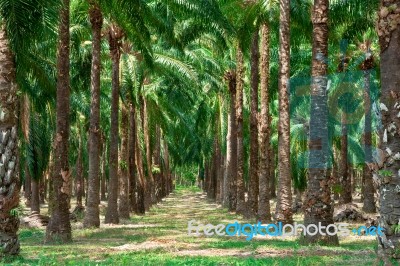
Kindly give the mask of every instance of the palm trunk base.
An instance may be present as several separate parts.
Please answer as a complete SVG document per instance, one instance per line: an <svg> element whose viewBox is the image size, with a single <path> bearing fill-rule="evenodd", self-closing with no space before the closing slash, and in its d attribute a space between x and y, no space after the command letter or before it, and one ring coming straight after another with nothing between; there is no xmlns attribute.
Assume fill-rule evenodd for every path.
<svg viewBox="0 0 400 266"><path fill-rule="evenodd" d="M17 236L17 232L19 225L19 218L16 216L10 216L0 220L0 257L4 256L5 255L16 255L19 253L20 249L20 244Z"/></svg>
<svg viewBox="0 0 400 266"><path fill-rule="evenodd" d="M69 216L69 212L68 210L64 211L60 211L54 210L46 230L46 239L45 239L47 243L53 243L51 242L57 243L61 242L62 243L67 243L72 241L71 228L69 221L70 217Z"/></svg>

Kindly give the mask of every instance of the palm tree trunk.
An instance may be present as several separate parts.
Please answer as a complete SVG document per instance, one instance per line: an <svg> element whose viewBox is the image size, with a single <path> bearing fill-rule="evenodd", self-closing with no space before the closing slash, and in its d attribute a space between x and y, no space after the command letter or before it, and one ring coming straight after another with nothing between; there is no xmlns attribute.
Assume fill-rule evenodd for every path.
<svg viewBox="0 0 400 266"><path fill-rule="evenodd" d="M29 172L28 166L28 162L26 160L25 165L25 176L24 189L25 205L28 207L32 206L31 205L31 176Z"/></svg>
<svg viewBox="0 0 400 266"><path fill-rule="evenodd" d="M140 146L139 115L136 111L136 124L135 139L136 143L135 148L135 163L137 171L137 176L138 178L136 183L137 185L138 196L137 198L138 214L144 214L145 212L145 203L146 185L144 175L143 163L142 158L142 151Z"/></svg>
<svg viewBox="0 0 400 266"><path fill-rule="evenodd" d="M148 106L146 100L142 95L143 120L142 122L143 124L143 130L145 143L146 153L146 159L147 171L149 182L145 182L148 186L148 193L146 193L147 203L147 208L148 208L154 203L155 195L154 177L152 171L151 145L150 141L149 122Z"/></svg>
<svg viewBox="0 0 400 266"><path fill-rule="evenodd" d="M320 222L323 227L333 223L333 208L331 200L331 190L329 181L327 177L327 171L329 159L328 122L327 97L327 89L328 84L327 73L328 67L327 63L328 51L328 12L329 0L314 0L312 17L313 29L312 79L311 92L311 111L309 151L310 149L308 183L305 202L304 200L304 225L317 224ZM327 235L316 234L315 236L307 235L303 237L302 242L305 244L316 243L338 245L338 235L331 236Z"/></svg>
<svg viewBox="0 0 400 266"><path fill-rule="evenodd" d="M43 176L39 181L39 200L40 204L45 204L45 179Z"/></svg>
<svg viewBox="0 0 400 266"><path fill-rule="evenodd" d="M343 112L342 116L341 149L340 155L341 157L341 181L342 191L340 199L340 202L343 204L351 203L352 199L351 179L349 174L348 159L348 135L346 114L344 113Z"/></svg>
<svg viewBox="0 0 400 266"><path fill-rule="evenodd" d="M275 220L285 223L293 223L292 210L291 174L290 163L290 125L289 102L289 98L288 87L290 75L290 0L280 0L280 48L279 59L280 63L279 84L279 115L278 138L278 166L279 170L278 187L278 194L276 211L275 216Z"/></svg>
<svg viewBox="0 0 400 266"><path fill-rule="evenodd" d="M155 168L161 169L161 161L160 157L161 153L161 131L160 127L156 124L155 140L153 152L152 157L152 161ZM161 200L160 195L160 189L161 173L158 171L153 174L154 179L155 197L155 201L158 202Z"/></svg>
<svg viewBox="0 0 400 266"><path fill-rule="evenodd" d="M29 138L30 116L30 104L28 95L25 94L24 96L20 98L20 121L21 127L24 137L25 142L27 143L29 142ZM29 172L28 165L28 161L25 161L24 170L24 191L25 205L30 208L31 194L31 176Z"/></svg>
<svg viewBox="0 0 400 266"><path fill-rule="evenodd" d="M228 82L228 86L230 98L230 112L228 118L227 150L226 169L226 187L225 192L226 197L224 200L224 205L231 211L236 209L236 197L237 189L236 191L237 171L237 135L236 112L235 106L236 104L236 75L235 71L230 71L226 73L225 78Z"/></svg>
<svg viewBox="0 0 400 266"><path fill-rule="evenodd" d="M31 187L32 191L31 208L31 212L40 213L40 205L39 188L39 180L35 179L32 178Z"/></svg>
<svg viewBox="0 0 400 266"><path fill-rule="evenodd" d="M101 32L103 21L102 13L97 3L93 0L89 0L90 4L89 16L92 29L92 54L91 77L91 107L90 118L89 141L89 167L87 195L87 201L85 217L83 224L85 228L96 227L100 226L99 208L100 198L99 192L100 180L100 147L101 143L100 138L100 85L101 63Z"/></svg>
<svg viewBox="0 0 400 266"><path fill-rule="evenodd" d="M82 158L81 135L78 137L80 138L79 142L78 153L78 157L76 163L76 187L77 207L79 208L83 208L82 200L84 187L83 186L84 182L83 173L83 163ZM81 132L78 133L81 134Z"/></svg>
<svg viewBox="0 0 400 266"><path fill-rule="evenodd" d="M372 163L372 127L371 111L370 88L370 70L364 70L364 78L365 98L364 102L365 110L365 119L364 136L365 162L363 166L363 211L370 213L376 213L376 208L375 204L374 193L375 189L373 184L372 173L367 164L368 163Z"/></svg>
<svg viewBox="0 0 400 266"><path fill-rule="evenodd" d="M129 195L130 201L131 211L137 213L137 200L136 196L137 186L137 179L136 181L137 175L135 165L135 148L137 144L135 139L136 129L135 113L135 109L131 101L132 100L128 100L129 106L129 136L128 143L129 161L128 165L129 175Z"/></svg>
<svg viewBox="0 0 400 266"><path fill-rule="evenodd" d="M110 53L112 61L112 89L111 112L110 142L109 173L108 200L108 204L105 219L105 223L118 224L119 222L118 207L118 194L119 190L118 167L119 163L118 158L119 126L119 90L120 82L119 78L120 72L120 58L121 54L120 49L121 45L120 40L122 36L122 30L114 24L109 28L109 39Z"/></svg>
<svg viewBox="0 0 400 266"><path fill-rule="evenodd" d="M270 176L270 183L269 187L270 191L270 199L274 199L277 197L276 188L276 160L277 156L274 153L273 148L270 144L269 146L267 155L268 153L269 155L269 164L268 164ZM271 121L271 116L269 116L269 120L267 121ZM271 123L272 122L269 122L269 126Z"/></svg>
<svg viewBox="0 0 400 266"><path fill-rule="evenodd" d="M258 209L258 196L259 192L258 171L258 153L259 149L258 140L258 97L259 73L259 56L260 58L259 49L259 29L257 28L253 35L251 50L251 89L250 132L250 153L249 180L249 190L248 197L249 211L252 216L256 216Z"/></svg>
<svg viewBox="0 0 400 266"><path fill-rule="evenodd" d="M129 200L129 178L128 165L129 155L128 151L129 123L129 116L127 108L123 104L121 112L121 151L120 155L121 160L119 164L120 168L119 182L119 214L120 218L129 219L129 213L130 209Z"/></svg>
<svg viewBox="0 0 400 266"><path fill-rule="evenodd" d="M70 202L70 186L71 188L70 177L71 173L69 169L68 160L69 122L70 102L69 104L70 94L70 77L69 73L70 69L69 57L70 53L70 43L69 20L70 0L63 0L63 5L60 10L59 41L57 51L57 75L56 124L56 130L54 156L54 164L53 171L51 175L52 179L52 186L54 203L51 216L46 231L46 242L56 241L67 242L72 240L71 231L71 227L69 214Z"/></svg>
<svg viewBox="0 0 400 266"><path fill-rule="evenodd" d="M385 265L392 265L388 263L389 258L395 258L397 263L400 259L399 253L400 245L400 235L394 231L394 227L398 228L398 224L400 217L400 210L399 206L400 198L399 190L400 182L398 169L400 169L400 161L394 158L398 156L400 144L400 138L398 134L399 125L397 116L399 111L398 104L400 101L400 94L399 90L400 78L398 70L400 69L400 27L398 23L398 15L394 14L398 10L392 9L392 5L400 6L400 0L381 1L378 24L378 32L380 44L381 94L381 110L383 128L379 131L381 143L380 148L385 155L378 163L379 168L386 171L380 171L377 173L380 181L379 188L379 225L384 228L383 236L378 237L378 254L379 258L385 261Z"/></svg>
<svg viewBox="0 0 400 266"><path fill-rule="evenodd" d="M270 177L269 167L272 167L269 163L269 154L268 154L270 143L269 109L269 71L270 55L269 57L270 49L270 30L268 22L264 22L261 27L261 46L260 79L261 101L261 109L259 125L259 142L260 155L258 175L259 185L258 219L262 222L267 222L271 220L269 179Z"/></svg>
<svg viewBox="0 0 400 266"><path fill-rule="evenodd" d="M106 141L103 140L101 144L103 146L102 151L101 168L102 166L101 176L100 193L101 193L100 198L101 196L101 201L105 201L106 199L106 170L106 160L107 156Z"/></svg>
<svg viewBox="0 0 400 266"><path fill-rule="evenodd" d="M165 170L166 176L165 181L165 185L166 197L171 191L170 181L171 179L171 173L169 159L169 153L168 144L166 140L164 138L163 146L164 144L164 156Z"/></svg>
<svg viewBox="0 0 400 266"><path fill-rule="evenodd" d="M19 203L18 178L18 139L17 130L18 126L17 115L17 89L15 77L15 72L14 57L10 49L5 27L3 23L0 29L0 96L1 104L0 108L1 112L4 116L0 117L0 141L1 145L0 154L4 161L0 169L0 178L3 182L0 186L1 190L0 199L0 257L7 255L14 255L19 254L20 246L17 234L19 223L19 218L10 212L17 207Z"/></svg>
<svg viewBox="0 0 400 266"><path fill-rule="evenodd" d="M244 157L243 134L243 90L244 84L243 77L244 79L243 54L240 43L237 48L237 56L236 87L236 104L237 138L237 197L236 212L242 214L246 211L245 200L245 195L244 172Z"/></svg>

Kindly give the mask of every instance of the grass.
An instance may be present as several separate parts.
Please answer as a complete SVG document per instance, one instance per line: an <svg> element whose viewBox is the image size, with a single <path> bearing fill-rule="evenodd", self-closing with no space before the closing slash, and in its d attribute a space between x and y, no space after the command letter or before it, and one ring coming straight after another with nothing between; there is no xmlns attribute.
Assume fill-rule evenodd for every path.
<svg viewBox="0 0 400 266"><path fill-rule="evenodd" d="M132 216L129 221L123 221L122 225L102 225L97 229L83 229L81 222L73 223L73 242L65 245L47 245L43 243L44 235L44 230L22 228L19 233L21 244L21 253L19 257L2 262L6 265L282 265L286 266L295 265L375 265L376 261L375 248L376 243L374 237L352 236L340 239L341 245L337 247L307 246L301 246L295 238L284 239L261 237L257 237L250 241L246 241L245 237L211 236L188 236L187 231L187 224L189 220L194 219L204 224L210 223L215 225L221 223L227 223L235 221L254 223L227 211L214 203L210 202L197 188L183 188L179 187L171 196L153 208L144 216ZM296 220L301 220L302 216L296 216Z"/></svg>

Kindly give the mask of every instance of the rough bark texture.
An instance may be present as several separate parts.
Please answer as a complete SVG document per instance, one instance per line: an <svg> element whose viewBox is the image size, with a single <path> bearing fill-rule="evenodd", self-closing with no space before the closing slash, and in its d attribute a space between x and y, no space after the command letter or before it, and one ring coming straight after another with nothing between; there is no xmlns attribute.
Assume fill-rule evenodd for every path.
<svg viewBox="0 0 400 266"><path fill-rule="evenodd" d="M150 140L149 123L149 117L147 104L146 100L142 95L142 111L143 109L142 116L143 130L144 138L146 153L146 162L147 168L148 182L146 182L147 189L147 193L145 194L146 198L146 209L148 209L149 208L151 204L155 203L155 193L154 178L152 170L151 146Z"/></svg>
<svg viewBox="0 0 400 266"><path fill-rule="evenodd" d="M140 137L139 124L140 126L139 119L139 113L138 115L136 111L136 122L135 139L136 143L135 148L135 163L137 171L137 191L138 195L137 196L137 210L138 214L144 214L145 212L145 200L146 186L145 182L143 165L142 156L142 151L140 145Z"/></svg>
<svg viewBox="0 0 400 266"><path fill-rule="evenodd" d="M129 100L129 136L128 143L129 161L128 165L129 175L129 195L130 201L131 211L137 213L137 199L136 195L137 191L137 177L135 165L135 155L136 139L136 135L135 137L136 132L135 109L132 103Z"/></svg>
<svg viewBox="0 0 400 266"><path fill-rule="evenodd" d="M106 146L106 142L103 140L101 144L102 146L103 144L102 154L101 165L102 169L101 176L100 193L101 193L100 198L101 196L101 201L105 201L106 199L106 170L107 172L106 165L107 151Z"/></svg>
<svg viewBox="0 0 400 266"><path fill-rule="evenodd" d="M271 220L270 199L269 180L270 176L269 169L269 158L268 154L270 143L269 107L269 65L270 59L269 55L270 49L270 31L268 23L263 23L261 27L261 51L260 74L261 105L261 109L259 125L259 146L260 150L259 169L259 192L258 215L258 219L263 222L267 222Z"/></svg>
<svg viewBox="0 0 400 266"><path fill-rule="evenodd" d="M39 181L39 198L40 204L45 204L45 189L46 183L44 178L41 178Z"/></svg>
<svg viewBox="0 0 400 266"><path fill-rule="evenodd" d="M57 51L57 88L56 111L56 131L54 147L54 166L51 173L53 196L54 199L52 212L46 232L46 241L68 242L72 240L71 231L71 226L69 217L70 199L70 191L71 185L70 178L71 174L68 163L69 122L70 104L70 74L69 76L70 67L69 56L70 54L69 9L70 0L63 0L63 5L60 11L59 34L59 39Z"/></svg>
<svg viewBox="0 0 400 266"><path fill-rule="evenodd" d="M370 88L370 70L364 70L364 87L365 91L364 100L365 115L364 130L364 142L365 162L363 166L363 180L362 184L363 188L363 211L370 213L375 213L376 209L374 195L375 190L373 183L372 173L367 164L372 162L372 126L371 111Z"/></svg>
<svg viewBox="0 0 400 266"><path fill-rule="evenodd" d="M378 238L378 256L389 265L389 258L394 258L398 261L400 258L399 254L400 244L400 235L394 231L394 227L397 226L400 218L400 159L400 138L399 134L400 122L398 115L400 107L400 77L399 73L400 65L400 31L398 14L395 14L399 9L389 10L388 7L394 4L400 5L400 1L396 0L381 1L381 6L379 14L378 33L380 37L381 53L381 58L380 62L381 70L381 111L383 128L380 130L381 152L382 156L377 160L377 165L382 170L377 172L379 183L379 225L385 229L384 234Z"/></svg>
<svg viewBox="0 0 400 266"><path fill-rule="evenodd" d="M279 114L278 137L278 165L279 177L278 179L277 204L275 216L276 221L287 223L293 222L292 211L291 175L290 162L290 125L289 102L289 94L288 90L290 74L290 0L280 0L280 30L279 38L280 42L279 55L279 80L278 84L279 94Z"/></svg>
<svg viewBox="0 0 400 266"><path fill-rule="evenodd" d="M129 219L130 206L129 203L129 176L128 167L129 155L128 151L129 123L129 116L127 108L123 105L121 113L121 151L120 155L121 160L119 164L120 169L119 182L119 214L120 218Z"/></svg>
<svg viewBox="0 0 400 266"><path fill-rule="evenodd" d="M169 159L169 155L168 144L166 140L164 139L163 143L164 151L164 155L165 173L165 187L166 195L170 195L168 194L170 193L172 188L170 187L171 173Z"/></svg>
<svg viewBox="0 0 400 266"><path fill-rule="evenodd" d="M160 169L161 171L161 157L160 159L161 151L161 130L160 128L157 124L156 127L155 134L156 136L153 151L152 159L153 167L156 169ZM154 179L155 201L158 202L161 200L160 194L160 190L161 172L156 170L153 174Z"/></svg>
<svg viewBox="0 0 400 266"><path fill-rule="evenodd" d="M347 116L345 112L343 112L342 114L342 118L341 145L340 155L341 159L341 181L342 191L340 197L340 202L343 204L347 204L352 202L352 185L351 178L349 174L348 155L348 139L347 120Z"/></svg>
<svg viewBox="0 0 400 266"><path fill-rule="evenodd" d="M337 156L334 154L337 152L333 151L333 156L334 156L332 168L332 187L334 200L339 200L340 197L339 192L339 173L337 159L336 161Z"/></svg>
<svg viewBox="0 0 400 266"><path fill-rule="evenodd" d="M31 206L31 212L40 213L40 205L39 188L39 180L33 179L32 178L31 187L32 191Z"/></svg>
<svg viewBox="0 0 400 266"><path fill-rule="evenodd" d="M230 71L226 73L225 78L228 82L228 86L230 99L230 112L228 118L227 150L226 169L226 190L224 202L224 205L231 211L236 209L236 198L237 164L237 134L236 113L235 107L236 99L236 71Z"/></svg>
<svg viewBox="0 0 400 266"><path fill-rule="evenodd" d="M31 203L31 176L29 172L28 166L28 162L25 162L25 176L24 185L24 189L25 205L28 207L30 207Z"/></svg>
<svg viewBox="0 0 400 266"><path fill-rule="evenodd" d="M108 200L108 204L104 223L119 224L118 205L119 180L118 177L118 153L119 131L119 90L120 82L119 77L120 73L120 60L121 52L120 50L121 46L122 30L114 24L110 28L108 34L108 38L110 49L110 53L112 61L112 89L111 112L110 142L109 173Z"/></svg>
<svg viewBox="0 0 400 266"><path fill-rule="evenodd" d="M83 172L82 150L81 144L81 140L79 140L78 155L78 157L76 163L76 177L75 175L76 181L76 188L75 186L76 191L77 203L77 207L82 208L83 206L82 201L84 186L83 188L84 183Z"/></svg>
<svg viewBox="0 0 400 266"><path fill-rule="evenodd" d="M273 199L277 197L276 192L276 170L275 172L276 166L276 157L275 152L272 148L270 144L269 146L269 152L268 150L269 158L269 166L270 178L269 176L270 182L270 187L269 185L270 193L270 199ZM271 123L271 116L269 116L269 126Z"/></svg>
<svg viewBox="0 0 400 266"><path fill-rule="evenodd" d="M331 198L331 185L327 176L329 156L328 131L327 89L328 83L327 75L328 39L328 0L315 0L312 13L313 33L312 81L311 90L311 106L310 135L309 148L310 152L309 159L309 170L308 183L306 195L304 202L304 224L306 225L322 223L323 227L333 223L333 206ZM338 245L338 239L337 235L332 236L317 234L315 236L307 235L303 237L302 243L307 244L316 243Z"/></svg>
<svg viewBox="0 0 400 266"><path fill-rule="evenodd" d="M258 141L258 98L259 74L259 59L260 55L259 50L259 33L258 27L253 36L251 51L251 85L250 128L250 147L249 184L248 203L249 211L252 216L256 216L258 209L258 196L259 192L258 171L258 152L259 148Z"/></svg>
<svg viewBox="0 0 400 266"><path fill-rule="evenodd" d="M85 228L100 226L99 209L100 197L99 199L100 173L100 147L101 143L100 120L100 85L101 63L101 32L103 21L102 13L97 3L91 0L90 2L89 17L91 23L92 33L92 54L91 77L91 110L90 117L89 140L89 159L88 190L86 210L85 216L83 224Z"/></svg>
<svg viewBox="0 0 400 266"><path fill-rule="evenodd" d="M246 209L245 195L244 172L244 157L243 134L243 97L244 77L243 54L242 49L240 45L238 45L236 58L237 62L236 81L236 104L237 138L237 197L236 212L243 214Z"/></svg>
<svg viewBox="0 0 400 266"><path fill-rule="evenodd" d="M221 151L220 146L219 135L218 133L215 139L216 139L215 148L215 162L214 177L215 175L214 185L215 189L214 194L214 198L217 202L220 194L221 171L220 173L221 161Z"/></svg>
<svg viewBox="0 0 400 266"><path fill-rule="evenodd" d="M17 131L18 127L17 114L17 89L15 77L15 68L14 57L10 49L5 28L3 25L0 29L0 101L1 99L0 110L2 114L0 118L0 154L2 159L0 165L0 257L7 255L15 255L19 253L20 245L17 234L19 223L19 218L10 212L19 205L19 193L18 188L19 184L18 167L18 140Z"/></svg>

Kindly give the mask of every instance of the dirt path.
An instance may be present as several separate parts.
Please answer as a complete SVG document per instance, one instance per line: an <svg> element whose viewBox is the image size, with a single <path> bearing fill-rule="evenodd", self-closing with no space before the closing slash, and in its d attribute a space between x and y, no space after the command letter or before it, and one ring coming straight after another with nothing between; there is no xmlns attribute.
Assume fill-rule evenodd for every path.
<svg viewBox="0 0 400 266"><path fill-rule="evenodd" d="M103 262L110 258L128 256L135 258L142 256L146 259L159 258L163 261L166 257L172 260L205 259L225 261L234 258L244 260L269 260L278 261L285 259L296 261L302 258L322 261L326 258L339 258L347 263L350 257L354 265L365 265L365 259L372 260L374 255L373 244L374 239L358 238L341 239L341 247L303 247L298 245L296 239L283 239L268 237L256 237L250 241L246 241L245 236L238 237L222 236L200 236L188 235L188 222L193 219L204 224L227 224L236 221L240 223L254 223L254 221L247 221L236 215L228 212L219 205L208 200L205 194L194 189L179 189L154 207L144 216L133 215L130 220L122 220L120 225L107 225L102 223L99 229L83 229L82 222L73 223L73 236L74 242L70 244L51 246L43 244L44 230L21 229L20 236L22 247L22 255L31 259L46 258L47 254L52 253L57 254L57 260L67 261L72 258L80 261L85 259L90 261ZM102 202L101 214L105 213L105 203ZM100 221L104 221L103 215ZM363 263L357 263L361 259Z"/></svg>

